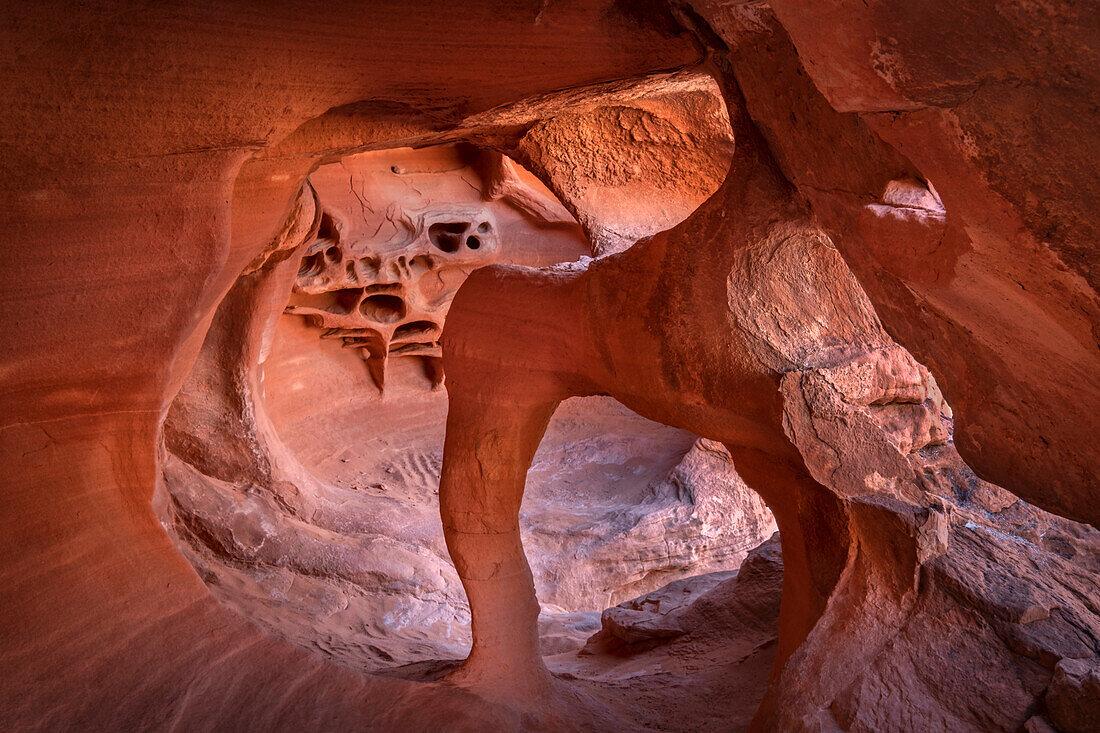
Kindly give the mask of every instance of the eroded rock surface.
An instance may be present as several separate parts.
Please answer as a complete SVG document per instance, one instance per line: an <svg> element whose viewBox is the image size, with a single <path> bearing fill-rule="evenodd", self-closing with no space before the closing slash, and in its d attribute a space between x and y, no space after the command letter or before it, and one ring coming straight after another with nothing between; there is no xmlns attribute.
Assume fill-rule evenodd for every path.
<svg viewBox="0 0 1100 733"><path fill-rule="evenodd" d="M954 411L959 451L981 476L1046 509L1097 525L1097 442L1081 438L1100 431L1100 348L1100 305L1095 288L1095 264L1079 254L1084 243L1095 241L1096 182L1082 162L1096 156L1095 128L1081 129L1082 110L1096 104L1096 18L1079 3L1064 3L1048 13L1023 4L1010 9L981 4L962 7L932 4L900 10L882 2L779 0L769 4L728 4L704 1L692 4L718 37L752 115L787 179L799 189L857 277L890 333L933 371Z"/></svg>
<svg viewBox="0 0 1100 733"><path fill-rule="evenodd" d="M446 402L426 389L439 381L438 337L454 292L472 269L492 259L535 264L589 252L574 223L546 190L510 162L469 148L448 147L351 157L316 171L301 219L313 221L234 288L233 309L218 315L195 372L169 412L161 518L219 599L270 631L354 669L400 667L465 656L469 643L469 611L438 528L438 489ZM645 421L608 401L589 401L564 410L536 467L524 529L539 558L539 581L547 649L578 648L591 628L584 615L679 576L736 566L747 551L775 528L761 500L740 481L724 448ZM409 327L431 320L433 331L412 342ZM385 371L400 377L382 400ZM286 317L266 310L290 299ZM434 362L420 377L420 361Z"/></svg>
<svg viewBox="0 0 1100 733"><path fill-rule="evenodd" d="M331 3L318 4L13 4L0 31L3 266L0 270L0 463L5 467L0 518L0 706L13 729L413 730L665 728L800 728L1089 730L1096 718L1096 531L1041 512L1015 498L1095 525L1100 399L1097 292L1097 15L1090 2L722 2ZM384 500L357 507L362 489L315 480L279 439L260 368L319 216L307 179L319 167L361 152L458 142L496 149L480 163L485 196L530 221L566 221L561 209L517 185L513 159L542 175L601 253L620 252L589 267L475 273L456 298L462 355L447 455L479 455L482 469L443 487L451 553L474 601L475 655L451 682L432 682L455 665L428 660L416 682L366 675L326 660L364 643L324 640L317 655L270 635L216 601L157 521L174 515L202 553L217 550L272 582L248 589L334 619L345 601L325 584L417 577L405 504ZM742 477L776 509L785 558L750 584L743 569L676 616L685 633L626 658L549 661L556 678L537 659L547 639L564 650L592 617L541 619L517 528L525 471L562 396L609 391L639 413L727 444ZM939 396L917 362L930 369L951 405L958 450L988 485L961 463L938 420ZM336 368L365 368L354 351L313 334ZM509 372L523 387L478 395L478 378ZM668 94L679 89L695 102L681 110ZM399 464L429 477L434 461ZM470 439L470 426L498 426Z"/></svg>
<svg viewBox="0 0 1100 733"><path fill-rule="evenodd" d="M440 496L447 543L472 605L472 654L451 679L503 704L573 705L570 692L546 670L539 655L533 580L518 525L527 467L558 403L570 395L608 393L646 416L725 442L747 484L762 495L779 523L786 564L773 677L754 722L761 729L790 729L811 725L900 730L912 727L1016 728L1028 721L1052 675L1039 658L1096 654L1095 585L1078 566L1059 566L1045 593L1078 598L1050 646L1021 647L1005 638L1044 614L1010 602L1015 579L1034 572L1009 552L997 578L976 589L968 577L991 547L980 536L999 536L984 516L957 524L942 497L960 493L951 481L976 477L928 463L949 440L942 398L928 371L889 337L826 232L816 224L754 130L736 84L727 76L725 90L735 134L735 160L722 190L679 226L620 254L582 266L533 269L492 267L474 274L456 298L444 341L451 409ZM607 612L604 632L626 644L677 637L682 629L676 617L643 613L644 600ZM941 690L955 687L977 696L972 666L1014 669L1015 677L984 691L984 703L972 706ZM936 196L901 184L887 189L893 205L937 212ZM669 319L653 324L630 310L630 299L641 296ZM710 314L707 328L675 318L683 310ZM539 343L522 361L511 356L517 343ZM886 690L905 690L899 703L888 703ZM970 654L971 666L958 667L949 659ZM957 636L944 633L942 618L952 618ZM920 642L940 631L926 654ZM920 679L937 680L940 688L923 688ZM984 499L997 502L995 488Z"/></svg>
<svg viewBox="0 0 1100 733"><path fill-rule="evenodd" d="M444 149L438 152L353 156L317 169L309 178L323 209L318 238L303 255L288 312L305 317L327 337L359 351L379 389L384 389L386 368L391 356L420 358L434 385L443 381L439 341L448 306L458 288L473 269L502 259L501 232L490 201L503 199L530 217L532 211L552 217L554 197L535 181L502 174L488 182L481 179L476 170L492 164L507 172L516 166L498 156L495 162L482 162L476 149ZM518 262L537 248L515 241L523 237L513 230L507 259ZM558 225L565 240L576 224L567 216L537 222L544 227ZM464 183L482 194L472 199L467 193L454 189ZM538 254L551 259L555 252L545 251ZM543 247L553 249L554 242L543 242ZM431 181L432 172L444 180Z"/></svg>
<svg viewBox="0 0 1100 733"><path fill-rule="evenodd" d="M530 481L538 480L552 469L547 488L532 486L532 499L553 492L561 504L544 507L525 505L522 515L525 527L524 542L530 550L540 602L574 610L598 611L638 592L655 588L674 577L737 567L748 551L775 530L774 520L764 503L738 476L726 448L711 441L695 440L669 472L653 481L628 504L627 495L599 497L600 489L569 482L563 472L582 462L644 465L647 447L599 435L559 449L551 443L537 452ZM565 417L556 415L547 440L555 438L553 426ZM583 412L572 418L588 422ZM560 459L572 455L572 461Z"/></svg>

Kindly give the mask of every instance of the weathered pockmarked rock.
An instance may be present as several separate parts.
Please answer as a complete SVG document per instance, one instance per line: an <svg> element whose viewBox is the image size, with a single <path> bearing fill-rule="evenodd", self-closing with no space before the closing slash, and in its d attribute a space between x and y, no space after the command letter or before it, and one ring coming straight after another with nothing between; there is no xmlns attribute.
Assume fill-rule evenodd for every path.
<svg viewBox="0 0 1100 733"><path fill-rule="evenodd" d="M804 729L1090 730L1096 719L1098 536L1099 506L1100 326L1097 269L1100 66L1098 15L1090 2L888 2L869 0L330 3L9 3L0 26L0 213L4 267L0 268L0 612L0 708L12 729L362 730L640 728ZM696 436L725 445L739 478L767 504L781 532L783 561L723 582L674 615L684 633L621 656L560 654L593 618L543 614L522 541L575 543L598 557L569 595L599 590L600 605L656 591L687 558L735 560L711 530L726 522L717 486L760 519L728 474L678 484L697 464L720 465L716 450L686 451ZM406 490L434 480L432 450L400 462L371 443L363 470L392 466L412 477L382 489L354 480L355 410L318 416L342 427L320 442L285 428L269 407L312 379L385 365L386 399L428 390L432 380L410 376L401 348L433 360L440 342L450 404L439 501L445 545L433 511L409 511ZM683 443L646 457L652 480L628 482L619 463L571 521L566 499L530 504L560 531L522 534L523 503L562 485L525 476L553 415L577 395L601 395L656 423L637 430ZM556 239L571 256L507 260L473 272L458 290L439 338L439 310L369 270L372 258L424 256L438 223L448 248L485 222L508 243ZM493 217L424 218L406 164L334 181L335 201L317 183L352 155L456 144L482 148L464 202ZM456 575L471 601L473 652L460 670L422 645L406 680L363 673L398 646L369 645L411 606L450 607ZM412 221L412 238L336 226L368 182L409 190L390 222ZM313 317L356 316L337 341L282 311L299 276L320 278ZM638 575L611 582L619 550L667 533L667 551L630 556ZM300 363L269 379L275 332L295 334ZM680 523L666 533L637 510L653 487L650 510ZM311 474L348 457L341 483ZM646 623L616 612L624 636ZM607 257L552 268L582 251ZM381 591L357 610L356 587ZM368 380L358 382L365 405L378 396ZM339 380L301 393L339 393ZM587 524L605 543L569 532ZM541 177L554 202L516 164ZM247 610L230 599L267 598ZM386 221L386 206L359 217Z"/></svg>

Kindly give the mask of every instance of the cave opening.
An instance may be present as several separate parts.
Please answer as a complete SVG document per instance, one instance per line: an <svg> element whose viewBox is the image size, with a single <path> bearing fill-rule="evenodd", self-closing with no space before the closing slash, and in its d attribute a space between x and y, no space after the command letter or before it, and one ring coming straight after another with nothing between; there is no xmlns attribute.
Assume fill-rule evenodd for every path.
<svg viewBox="0 0 1100 733"><path fill-rule="evenodd" d="M219 447L180 440L180 433L210 424L216 405L204 404L186 389L173 407L163 520L218 599L269 632L353 669L414 678L436 678L470 652L469 607L438 527L438 491L447 410L440 340L451 299L470 271L489 263L535 266L575 263L592 252L579 223L535 177L510 161L511 196L495 195L483 178L487 154L462 145L358 154L317 169L309 179L322 213L292 278L281 277L279 286L292 290L284 313L268 320L269 344L254 365L263 383L253 425L246 426L258 463L231 477L220 463ZM609 680L623 673L622 660L637 668L668 656L668 646L698 623L700 609L734 592L741 563L753 552L753 570L741 587L760 594L765 622L751 631L757 647L743 684L761 695L771 660L781 574L772 515L756 494L741 481L724 446L640 417L608 397L571 398L557 409L532 464L521 519L541 607L539 623L541 651L559 674Z"/></svg>
<svg viewBox="0 0 1100 733"><path fill-rule="evenodd" d="M217 599L268 632L350 669L413 681L455 680L527 645L529 680L477 683L488 699L566 683L599 693L594 710L646 703L644 717L671 731L722 721L734 729L747 729L777 672L807 644L835 589L860 572L905 578L904 557L927 563L947 551L952 516L982 521L1079 563L1080 531L1042 517L1003 489L979 480L953 450L951 412L930 373L890 338L827 235L812 222L780 220L780 236L765 239L766 256L730 262L729 310L788 365L777 370L784 413L771 425L669 411L647 393L668 384L602 390L572 372L589 359L621 359L612 382L658 354L613 345L638 326L631 297L647 298L645 309L676 293L661 280L588 291L584 308L614 317L582 324L569 314L570 282L604 276L656 252L670 282L705 277L690 234L674 224L737 193L738 178L713 173L730 160L730 124L721 107L703 123L717 127L692 188L671 192L660 164L643 187L633 178L576 182L577 166L530 158L555 191L515 161L492 150L457 143L352 154L314 168L267 264L244 272L219 309L194 371L169 411L158 515ZM458 470L491 444L489 458L460 491L493 523L508 491L488 503L476 493L508 488L493 451L538 428L517 505L516 549L498 545L509 532L475 525L475 562L513 562L531 580L490 592L455 541L456 501L443 498L447 445L458 444ZM874 227L918 226L935 233L946 217L940 196L916 178L891 179L866 213ZM524 408L546 423L509 423L512 405L492 407L502 391L532 389L558 370L574 383L551 402ZM490 385L472 419L467 402L449 416L444 353L457 332L461 383ZM912 516L861 491L886 487L903 500L923 502ZM633 136L605 141L611 161L634 156L640 142ZM802 458L756 450L752 444L776 445L778 425ZM718 364L728 353L677 379L730 378ZM880 556L861 551L883 541L873 526L903 524ZM858 617L879 591L868 589L846 612ZM450 308L463 292L460 326L447 330ZM765 157L760 142L742 128L745 145ZM598 332L609 341L595 351L583 342ZM757 401L774 383L757 383L747 394ZM715 704L708 690L738 691ZM682 252L659 254L680 236ZM616 169L596 158L591 170ZM701 704L685 717L685 699ZM299 242L279 255L282 240Z"/></svg>
<svg viewBox="0 0 1100 733"><path fill-rule="evenodd" d="M318 3L66 3L8 3L3 47L4 267L0 269L0 460L5 477L0 515L0 710L12 730L773 730L1094 732L1100 719L1100 353L1097 17L1084 2L893 3L880 1L334 2Z"/></svg>
<svg viewBox="0 0 1100 733"><path fill-rule="evenodd" d="M1051 517L975 475L954 449L952 413L930 372L891 337L828 232L780 177L770 149L738 109L731 119L713 78L693 73L677 81L707 114L679 118L681 101L640 96L626 115L620 89L610 93L612 104L552 116L527 130L553 139L503 143L539 176L495 149L454 142L350 154L312 168L283 227L262 258L246 268L218 309L194 370L169 410L156 511L215 598L267 632L352 670L423 683L445 680L505 706L588 695L571 716L619 715L645 701L644 720L669 731L721 723L738 731L775 712L776 678L799 674L805 656L831 653L816 631L824 621L897 634L877 608L904 608L922 623L935 623L937 608L912 610L909 584L926 572L944 572L958 586L960 567L938 558L966 557L975 532L1010 537L1079 568L1095 565L1097 534ZM890 171L855 223L864 236L918 241L910 256L944 236L946 205L924 176ZM676 313L707 309L724 298L724 327L702 333ZM698 227L733 246L700 252ZM566 141L586 151L587 160L554 154ZM871 634L844 647L849 658L859 659ZM1077 571L1067 565L1057 582L1074 588ZM694 175L669 178L670 157ZM934 603L955 610L958 601L940 594ZM682 125L695 126L691 137L668 134Z"/></svg>

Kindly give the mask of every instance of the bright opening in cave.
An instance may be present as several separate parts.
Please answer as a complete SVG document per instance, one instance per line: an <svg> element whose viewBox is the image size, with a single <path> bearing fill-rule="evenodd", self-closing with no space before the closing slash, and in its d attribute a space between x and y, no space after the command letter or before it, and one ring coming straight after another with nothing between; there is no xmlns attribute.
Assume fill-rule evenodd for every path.
<svg viewBox="0 0 1100 733"><path fill-rule="evenodd" d="M439 482L447 410L438 346L452 298L470 271L490 263L540 267L591 256L591 248L576 221L535 177L513 163L467 145L362 153L318 168L309 178L323 212L316 237L305 244L284 315L275 318L271 349L262 363L263 405L274 429L261 451L279 453L282 474L263 485L231 485L204 477L183 459L176 465L189 480L168 479L164 521L218 598L271 632L353 668L422 676L426 664L446 670L470 651L469 607L439 529ZM573 397L558 408L529 470L521 519L539 600L541 651L564 669L599 668L593 650L644 651L687 632L675 619L715 585L733 579L747 554L775 534L775 521L759 497L739 479L724 446L637 416L608 397ZM509 194L493 197L484 172L495 162L511 174ZM574 658L589 643L586 664ZM477 256L459 251L464 240Z"/></svg>

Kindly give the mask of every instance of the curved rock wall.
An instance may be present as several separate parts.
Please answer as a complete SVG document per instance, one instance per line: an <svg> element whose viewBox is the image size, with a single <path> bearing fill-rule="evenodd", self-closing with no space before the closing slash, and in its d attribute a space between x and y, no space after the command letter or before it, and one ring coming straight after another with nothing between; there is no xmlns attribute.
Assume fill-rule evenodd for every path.
<svg viewBox="0 0 1100 733"><path fill-rule="evenodd" d="M235 285L216 316L195 368L168 413L160 518L217 598L264 629L359 671L464 657L469 645L469 612L438 528L438 482L446 402L427 391L443 379L437 344L452 297L471 270L496 260L535 265L578 257L589 251L576 223L544 187L510 161L465 146L363 153L317 169L277 245ZM601 611L606 605L678 577L734 567L775 528L768 510L740 480L719 447L707 460L680 431L655 426L607 403L586 403L561 420L538 466L533 499L526 508L526 530L540 561L539 584L547 624L586 628L567 614ZM582 641L575 631L552 642L559 652ZM420 326L419 342L408 325Z"/></svg>
<svg viewBox="0 0 1100 733"><path fill-rule="evenodd" d="M576 307L530 314L501 332L551 334L535 346L599 364L581 340L557 340L555 327L627 321L645 291L648 320L628 335L595 329L642 369L597 374L599 383L633 382L632 408L731 443L739 471L777 507L793 494L810 498L781 512L786 586L777 677L758 721L787 725L890 728L1017 725L1085 730L1095 715L1095 576L1060 567L1049 584L1040 518L990 527L978 511L960 523L920 500L909 460L887 462L899 482L874 500L852 495L831 478L876 475L833 455L813 429L849 425L830 385L845 362L763 339L727 351L706 345L748 325L782 325L819 346L827 323L875 348L891 345L867 310L831 320L764 319L731 274L766 270L767 259L730 263L726 223L760 208L754 190L787 201L767 225L791 241L840 251L891 335L931 368L954 409L960 451L981 475L1048 509L1095 524L1098 321L1095 283L1096 15L1089 3L800 2L744 3L596 3L358 3L26 5L8 8L0 35L0 76L8 93L0 117L4 269L0 267L0 460L6 469L0 528L2 706L12 727L289 729L434 727L440 719L457 728L562 727L566 722L544 698L524 714L454 688L355 675L265 635L215 602L159 525L149 500L169 458L158 452L165 412L189 374L207 374L210 389L255 388L237 367L259 358L248 345L225 343L222 358L192 369L216 317L248 323L247 304L270 302L273 280L295 276L275 256L302 209L303 182L317 166L360 151L469 138L523 160L518 142L554 114L508 118L509 105L522 98L552 112L579 116L585 100L668 82L710 52L718 75L736 81L771 164L724 189L692 224L603 261L590 275L555 269L534 283L500 270L480 286L505 302L517 282L553 297L578 280L604 282ZM487 477L515 487L552 409L529 405L494 416L504 426L524 427L510 472ZM644 113L593 114L607 125L589 137L606 145L625 138L611 122L660 150L665 127ZM762 445L792 444L793 475L740 448L762 415L772 427ZM476 564L523 556L516 542L452 549ZM248 450L267 427L259 422L212 427L212 435ZM576 201L556 190L599 245L601 233L582 213L605 198L578 184ZM510 672L516 685L540 680L534 632ZM1090 530L1062 523L1050 546L1081 557ZM744 368L743 351L767 362L765 374L730 385L714 370ZM745 422L733 411L707 409L736 393L750 394L760 409ZM614 723L575 684L574 713L608 729ZM1014 670L1008 686L974 688L972 669ZM556 369L566 393L594 389L591 375ZM528 591L521 582L496 600L504 621ZM985 496L982 512L1001 502L966 478L951 494ZM616 249L642 231L619 227L605 249ZM208 469L237 479L248 466L214 463ZM483 419L486 399L460 406L469 420ZM582 159L544 150L552 189L552 163ZM987 664L948 674L958 657ZM924 418L901 434L932 435ZM875 435L863 404L855 424ZM945 697L968 702L943 714ZM565 126L546 123L548 141Z"/></svg>

